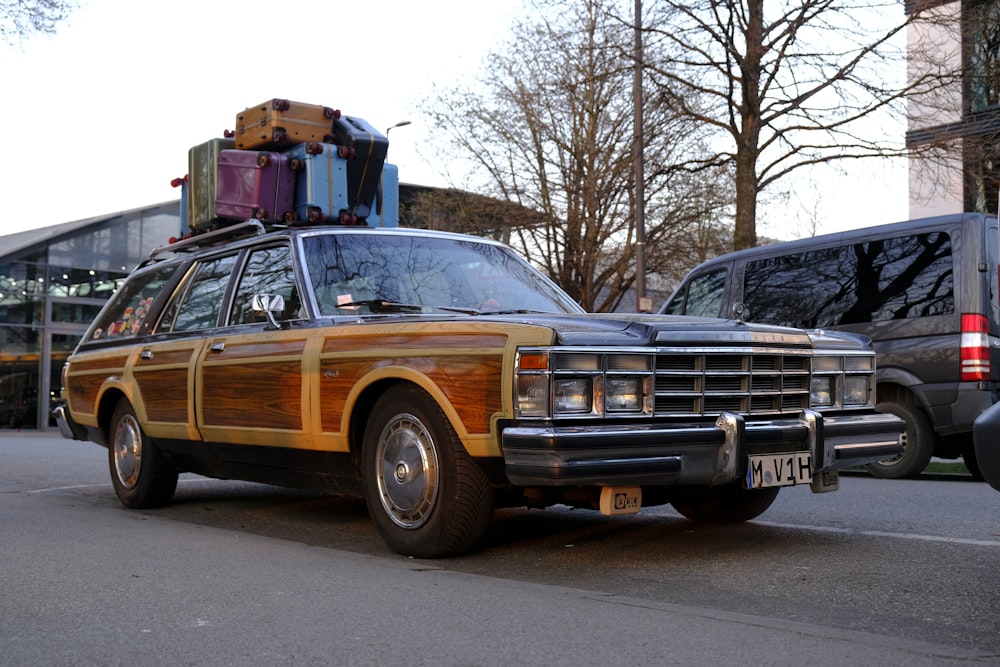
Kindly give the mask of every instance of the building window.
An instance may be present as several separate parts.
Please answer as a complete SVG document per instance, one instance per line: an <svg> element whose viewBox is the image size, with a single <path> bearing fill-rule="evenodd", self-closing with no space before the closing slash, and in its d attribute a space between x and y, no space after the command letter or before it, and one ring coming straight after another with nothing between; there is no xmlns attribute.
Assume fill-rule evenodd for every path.
<svg viewBox="0 0 1000 667"><path fill-rule="evenodd" d="M968 63L966 82L967 87L966 100L970 112L977 112L1000 107L1000 3L995 0L981 0L977 2L969 2L965 5L963 13L966 26Z"/></svg>

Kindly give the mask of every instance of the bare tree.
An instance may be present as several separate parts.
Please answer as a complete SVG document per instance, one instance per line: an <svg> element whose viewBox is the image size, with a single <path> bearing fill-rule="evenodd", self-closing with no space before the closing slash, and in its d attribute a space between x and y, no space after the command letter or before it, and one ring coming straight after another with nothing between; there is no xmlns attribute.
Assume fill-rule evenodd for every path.
<svg viewBox="0 0 1000 667"><path fill-rule="evenodd" d="M875 119L882 112L904 117L906 96L942 84L931 72L913 72L906 80L904 35L908 25L921 20L920 2L907 14L896 0L656 0L645 27L657 49L647 51L646 69L656 81L659 96L690 119L718 131L717 149L710 157L695 156L686 163L693 170L727 164L733 168L736 204L733 246L736 250L756 245L757 200L766 189L796 171L815 165L840 160L904 155L906 149L901 137L881 132Z"/></svg>
<svg viewBox="0 0 1000 667"><path fill-rule="evenodd" d="M509 234L510 241L539 265L588 310L609 311L619 306L635 280L635 210L632 135L633 124L631 27L616 20L610 10L614 0L586 0L573 3L537 0L525 19L513 27L510 41L489 56L478 81L441 91L425 105L425 111L451 140L450 156L464 155L469 176L462 187L534 210L526 225L515 220ZM695 222L723 219L729 192L710 183L711 170L697 176L668 169L682 155L703 152L695 126L680 121L666 105L653 102L646 110L646 161L657 166L645 182L649 214L646 227L647 269L652 274L677 261L677 253L662 251L672 238Z"/></svg>
<svg viewBox="0 0 1000 667"><path fill-rule="evenodd" d="M57 25L65 20L78 5L74 0L0 0L0 38L10 46L19 43L25 38L35 33L55 34Z"/></svg>

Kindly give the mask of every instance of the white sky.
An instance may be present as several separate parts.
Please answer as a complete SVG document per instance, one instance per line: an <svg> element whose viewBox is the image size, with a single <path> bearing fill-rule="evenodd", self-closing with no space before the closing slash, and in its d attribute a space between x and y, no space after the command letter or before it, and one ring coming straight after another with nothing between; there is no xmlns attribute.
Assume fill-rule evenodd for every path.
<svg viewBox="0 0 1000 667"><path fill-rule="evenodd" d="M0 45L0 126L4 135L0 180L5 203L1 235L173 200L180 195L169 182L187 171L187 149L234 127L236 113L273 97L326 105L363 118L381 131L403 119L413 123L390 132L389 160L400 167L400 181L437 187L461 182L461 174L449 179L447 166L432 162L433 129L422 122L415 108L435 84L442 87L477 70L486 52L507 37L520 0L367 0L355 3L308 0L219 2L215 0L156 2L129 0L81 0L82 5L53 37L34 36L19 48ZM847 179L819 173L803 181L795 193L803 202L762 206L757 234L785 238L809 235L803 224L816 210L821 233L906 218L906 168L889 170L862 168L860 175Z"/></svg>

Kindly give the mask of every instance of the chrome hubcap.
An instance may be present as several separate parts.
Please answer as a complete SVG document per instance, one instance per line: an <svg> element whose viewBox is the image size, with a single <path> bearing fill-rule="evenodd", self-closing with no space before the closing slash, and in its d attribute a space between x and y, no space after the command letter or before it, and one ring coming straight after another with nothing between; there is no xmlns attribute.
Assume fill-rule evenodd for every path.
<svg viewBox="0 0 1000 667"><path fill-rule="evenodd" d="M111 444L114 459L115 473L120 484L126 488L133 488L138 480L141 465L142 449L141 431L136 419L130 415L126 415L117 425Z"/></svg>
<svg viewBox="0 0 1000 667"><path fill-rule="evenodd" d="M379 438L377 446L377 478L380 497L383 508L394 523L405 528L417 528L426 522L437 498L440 483L437 453L432 436L420 421L411 415L403 414L397 416L387 424Z"/></svg>

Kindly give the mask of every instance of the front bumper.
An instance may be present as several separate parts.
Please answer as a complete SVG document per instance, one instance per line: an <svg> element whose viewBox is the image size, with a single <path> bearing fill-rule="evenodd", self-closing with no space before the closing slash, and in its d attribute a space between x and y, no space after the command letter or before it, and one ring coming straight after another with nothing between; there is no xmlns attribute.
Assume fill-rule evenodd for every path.
<svg viewBox="0 0 1000 667"><path fill-rule="evenodd" d="M828 416L806 409L795 419L748 421L735 413L724 413L713 423L558 426L512 426L501 432L506 476L516 486L647 485L727 485L745 478L748 454L810 451L815 474L891 458L903 452L900 437L906 424L892 414L874 413Z"/></svg>

